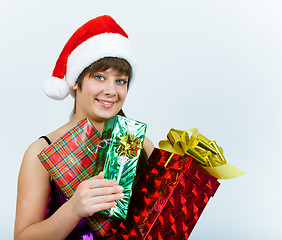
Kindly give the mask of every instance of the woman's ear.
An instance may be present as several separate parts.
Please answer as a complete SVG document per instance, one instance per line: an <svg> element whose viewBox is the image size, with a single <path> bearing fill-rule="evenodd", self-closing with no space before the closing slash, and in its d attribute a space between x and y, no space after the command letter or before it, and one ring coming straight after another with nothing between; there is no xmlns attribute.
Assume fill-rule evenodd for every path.
<svg viewBox="0 0 282 240"><path fill-rule="evenodd" d="M73 90L77 90L78 88L77 83L75 83L75 84L72 88Z"/></svg>

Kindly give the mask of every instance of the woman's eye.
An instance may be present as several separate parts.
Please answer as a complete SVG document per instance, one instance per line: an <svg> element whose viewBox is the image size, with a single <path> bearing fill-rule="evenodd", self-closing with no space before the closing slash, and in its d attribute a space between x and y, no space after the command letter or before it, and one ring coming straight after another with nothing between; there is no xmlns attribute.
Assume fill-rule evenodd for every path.
<svg viewBox="0 0 282 240"><path fill-rule="evenodd" d="M104 79L104 77L102 76L95 76L95 80L96 79L100 81L103 81Z"/></svg>
<svg viewBox="0 0 282 240"><path fill-rule="evenodd" d="M117 79L117 83L122 85L127 83L127 81L123 79L119 79L118 81Z"/></svg>

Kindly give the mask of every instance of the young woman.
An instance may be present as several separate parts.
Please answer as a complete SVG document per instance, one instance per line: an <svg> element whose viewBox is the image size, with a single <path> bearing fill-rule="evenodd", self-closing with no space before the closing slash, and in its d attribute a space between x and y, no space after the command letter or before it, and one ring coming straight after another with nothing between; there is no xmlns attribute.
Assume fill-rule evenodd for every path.
<svg viewBox="0 0 282 240"><path fill-rule="evenodd" d="M45 94L54 99L64 99L70 92L75 98L75 105L73 118L67 123L55 131L33 142L25 153L19 173L16 217L15 224L15 239L43 239L99 239L82 219L104 209L115 207L115 201L123 198L122 189L114 180L104 179L103 172L81 183L76 190L73 196L67 201L39 160L37 155L52 142L57 139L84 118L88 118L100 133L102 133L105 120L114 117L117 113L124 114L121 110L127 95L129 84L134 74L135 56L135 51L126 34L120 26L109 16L102 16L91 20L78 29L68 41L58 59L51 78L45 85ZM154 145L146 137L144 144L140 166L144 163L145 155L150 155Z"/></svg>

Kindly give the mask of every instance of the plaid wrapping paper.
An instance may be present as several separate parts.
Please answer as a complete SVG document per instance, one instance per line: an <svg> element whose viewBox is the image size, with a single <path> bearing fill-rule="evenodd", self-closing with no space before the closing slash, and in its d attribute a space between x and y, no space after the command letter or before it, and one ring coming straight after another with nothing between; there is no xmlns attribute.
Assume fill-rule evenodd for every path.
<svg viewBox="0 0 282 240"><path fill-rule="evenodd" d="M67 198L71 197L80 183L99 173L102 169L101 163L97 167L97 150L101 141L101 137L99 133L87 118L77 124L66 133L41 152L38 157L55 182L60 188ZM105 236L105 229L109 227L110 219L101 215L95 214L85 219L91 228L98 236Z"/></svg>
<svg viewBox="0 0 282 240"><path fill-rule="evenodd" d="M75 191L79 183L95 175L94 168L95 170L97 156L96 152L101 139L99 132L95 129L89 120L85 119L81 121L66 133L41 152L38 156L44 166L50 174L52 178L60 188L67 198L71 197Z"/></svg>
<svg viewBox="0 0 282 240"><path fill-rule="evenodd" d="M166 167L166 163L171 153L155 148L149 159L149 163L143 174L137 183L133 191L128 214L127 219L124 223L113 222L111 231L108 236L109 239L147 239L151 240L160 239L166 239L170 240L175 239L179 240L188 238L201 214L209 200L215 193L220 183L213 177L208 174L196 163L192 157L187 157L174 154Z"/></svg>

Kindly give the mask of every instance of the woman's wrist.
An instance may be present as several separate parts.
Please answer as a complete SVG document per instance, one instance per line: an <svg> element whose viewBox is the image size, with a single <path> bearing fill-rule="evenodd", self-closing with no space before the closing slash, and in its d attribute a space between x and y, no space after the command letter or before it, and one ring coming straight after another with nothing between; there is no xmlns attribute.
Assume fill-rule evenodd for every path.
<svg viewBox="0 0 282 240"><path fill-rule="evenodd" d="M79 222L82 217L83 216L80 216L76 210L76 209L73 203L72 198L70 198L66 203L65 201L65 205L64 203L66 209L64 210L67 211L68 217L74 221L77 222Z"/></svg>

